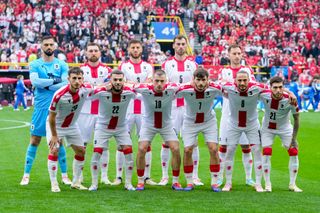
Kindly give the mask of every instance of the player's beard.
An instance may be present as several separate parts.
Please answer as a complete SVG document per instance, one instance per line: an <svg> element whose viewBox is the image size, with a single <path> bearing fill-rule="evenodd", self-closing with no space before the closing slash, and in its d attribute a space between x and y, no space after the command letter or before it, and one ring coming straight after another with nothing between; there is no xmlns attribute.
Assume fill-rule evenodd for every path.
<svg viewBox="0 0 320 213"><path fill-rule="evenodd" d="M182 56L186 54L186 51L183 49L178 49L177 51L177 55Z"/></svg>
<svg viewBox="0 0 320 213"><path fill-rule="evenodd" d="M113 85L112 88L113 91L117 93L121 92L123 87L123 85Z"/></svg>
<svg viewBox="0 0 320 213"><path fill-rule="evenodd" d="M130 53L130 57L132 57L134 59L140 59L142 54L141 51L139 54L135 55L134 53Z"/></svg>
<svg viewBox="0 0 320 213"><path fill-rule="evenodd" d="M89 61L94 63L98 61L100 59L98 57L94 56L93 56L88 59Z"/></svg>
<svg viewBox="0 0 320 213"><path fill-rule="evenodd" d="M46 56L51 56L55 53L50 49L49 49L45 51L43 51Z"/></svg>

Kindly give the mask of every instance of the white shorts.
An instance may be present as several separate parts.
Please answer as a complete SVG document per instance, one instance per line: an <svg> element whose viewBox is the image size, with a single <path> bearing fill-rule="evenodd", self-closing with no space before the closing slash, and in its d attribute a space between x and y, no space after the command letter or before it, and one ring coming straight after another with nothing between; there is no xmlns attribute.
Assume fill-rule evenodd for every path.
<svg viewBox="0 0 320 213"><path fill-rule="evenodd" d="M174 106L173 108L172 106L172 112L171 112L173 123L173 127L176 132L177 135L179 135L181 131L183 123L185 110L185 106L178 107Z"/></svg>
<svg viewBox="0 0 320 213"><path fill-rule="evenodd" d="M142 126L140 134L139 142L144 141L150 141L150 143L151 143L155 135L158 133L160 134L162 138L165 142L174 141L179 141L175 131L174 130L172 125L167 125L163 128L157 128L153 127L153 125L147 123L143 123Z"/></svg>
<svg viewBox="0 0 320 213"><path fill-rule="evenodd" d="M228 130L227 126L228 126L227 118L223 116L224 117L221 117L219 132L220 137L219 140L219 144L222 145L227 145L227 140ZM242 133L240 138L239 143L241 145L249 145L249 141L245 133Z"/></svg>
<svg viewBox="0 0 320 213"><path fill-rule="evenodd" d="M86 143L90 142L92 137L97 119L97 115L88 114L84 113L80 113L80 114L77 121L80 131L80 133L82 140Z"/></svg>
<svg viewBox="0 0 320 213"><path fill-rule="evenodd" d="M273 130L262 128L261 131L261 137L262 147L265 147L272 146L274 142L274 137L278 135L279 136L284 147L288 149L290 147L292 140L292 134L293 130L292 126L284 130Z"/></svg>
<svg viewBox="0 0 320 213"><path fill-rule="evenodd" d="M112 130L107 129L107 127L103 128L96 128L94 134L94 147L108 148L109 140L110 138L114 137L118 146L123 145L127 145L132 146L132 142L129 134L127 128L127 126L122 126L124 127L117 127L116 129Z"/></svg>
<svg viewBox="0 0 320 213"><path fill-rule="evenodd" d="M182 129L182 136L184 144L184 147L188 147L190 146L197 145L197 137L200 132L202 132L204 136L205 142L207 143L209 142L218 143L218 133L217 122L216 117L205 122L200 124L198 122L197 124L186 121L184 121Z"/></svg>
<svg viewBox="0 0 320 213"><path fill-rule="evenodd" d="M66 144L66 146L76 145L77 146L84 146L84 143L81 137L80 136L80 131L77 124L75 124L67 128L65 128L57 127L56 129L58 136L59 139L64 139ZM52 135L52 133L49 124L48 120L47 119L46 126L46 137L48 145L51 139Z"/></svg>
<svg viewBox="0 0 320 213"><path fill-rule="evenodd" d="M227 145L234 145L238 144L242 145L257 144L261 144L260 135L260 130L259 132L260 127L259 124L246 127L247 128L235 127L232 125L228 124L227 129L227 134L226 141ZM244 132L246 134L249 143L247 144L241 144L240 138Z"/></svg>
<svg viewBox="0 0 320 213"><path fill-rule="evenodd" d="M127 116L128 131L131 132L132 129L135 123L136 127L136 131L137 135L139 135L141 130L141 124L142 116L143 115L139 114L128 113Z"/></svg>

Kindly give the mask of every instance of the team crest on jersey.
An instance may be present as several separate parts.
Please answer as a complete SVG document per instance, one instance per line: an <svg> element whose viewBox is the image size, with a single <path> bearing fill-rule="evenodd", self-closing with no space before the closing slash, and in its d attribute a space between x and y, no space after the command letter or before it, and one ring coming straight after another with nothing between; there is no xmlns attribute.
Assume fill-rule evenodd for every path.
<svg viewBox="0 0 320 213"><path fill-rule="evenodd" d="M123 101L124 99L125 101L126 97L125 95L121 96L123 97Z"/></svg>
<svg viewBox="0 0 320 213"><path fill-rule="evenodd" d="M210 92L206 92L206 95L209 96L210 94Z"/></svg>
<svg viewBox="0 0 320 213"><path fill-rule="evenodd" d="M54 69L60 69L60 68L59 64L54 64Z"/></svg>
<svg viewBox="0 0 320 213"><path fill-rule="evenodd" d="M267 105L269 102L269 100L266 100Z"/></svg>
<svg viewBox="0 0 320 213"><path fill-rule="evenodd" d="M190 93L190 96L193 96L193 93Z"/></svg>
<svg viewBox="0 0 320 213"><path fill-rule="evenodd" d="M253 93L252 91L249 91L249 94L250 96L254 94Z"/></svg>
<svg viewBox="0 0 320 213"><path fill-rule="evenodd" d="M81 94L82 99L84 96L84 94Z"/></svg>
<svg viewBox="0 0 320 213"><path fill-rule="evenodd" d="M100 75L104 74L102 73L104 72L100 71Z"/></svg>
<svg viewBox="0 0 320 213"><path fill-rule="evenodd" d="M68 99L68 102L71 103L71 99Z"/></svg>

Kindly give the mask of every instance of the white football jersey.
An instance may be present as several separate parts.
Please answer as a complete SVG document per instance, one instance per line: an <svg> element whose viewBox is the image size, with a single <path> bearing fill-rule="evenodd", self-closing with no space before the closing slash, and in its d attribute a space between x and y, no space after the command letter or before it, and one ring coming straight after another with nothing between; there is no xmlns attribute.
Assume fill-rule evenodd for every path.
<svg viewBox="0 0 320 213"><path fill-rule="evenodd" d="M227 91L228 95L230 115L228 117L228 123L234 126L239 127L247 127L253 125L258 125L258 120L257 103L261 92L264 91L266 86L263 84L255 82L249 82L247 91L243 92L240 92L237 87L234 83L227 83L222 87Z"/></svg>
<svg viewBox="0 0 320 213"><path fill-rule="evenodd" d="M145 83L148 78L152 78L153 73L153 69L152 65L146 62L141 60L141 62L139 63L133 63L130 59L129 61L122 63L119 68L123 73L124 71L124 75L127 81L131 81L135 83ZM141 114L142 108L143 108L141 100L137 99L136 99L130 103L128 107L128 112L131 113L137 114Z"/></svg>
<svg viewBox="0 0 320 213"><path fill-rule="evenodd" d="M190 57L186 57L186 59L182 61L177 60L175 57L171 57L166 61L162 64L162 69L166 72L167 76L169 82L182 84L180 83L188 83L192 81L194 71L196 70L198 66L196 62L193 61ZM184 102L183 98L177 98L175 105L173 105L177 107L184 106Z"/></svg>
<svg viewBox="0 0 320 213"><path fill-rule="evenodd" d="M112 71L112 69L106 66L101 63L98 66L94 67L91 66L87 63L84 64L79 67L83 70L84 74L84 82L91 84L94 87L98 85L100 85L107 81L109 77L109 75ZM86 100L82 110L81 113L92 114L98 114L99 102L98 100Z"/></svg>
<svg viewBox="0 0 320 213"><path fill-rule="evenodd" d="M174 84L167 84L163 92L161 93L156 93L153 88L153 85L149 84L139 84L134 90L141 94L145 109L142 114L143 118L143 122L151 125L156 128L162 128L169 125L172 125L171 111L172 109L172 103L175 98L175 93L179 88Z"/></svg>
<svg viewBox="0 0 320 213"><path fill-rule="evenodd" d="M262 124L262 128L268 129L281 130L285 130L291 127L290 118L290 110L292 114L296 114L300 111L296 104L295 106L290 104L289 95L286 93L284 93L282 98L278 100L273 98L272 97L272 93L270 90L263 91L260 96L260 98L263 102L265 107L265 111L263 120Z"/></svg>
<svg viewBox="0 0 320 213"><path fill-rule="evenodd" d="M91 85L87 84L80 87L80 88L76 93L72 93L70 90L70 85L67 85L63 87L56 91L53 97L49 110L57 113L56 118L56 125L63 128L66 128L72 125L76 122L85 101L89 94L90 96L91 92L93 92Z"/></svg>
<svg viewBox="0 0 320 213"><path fill-rule="evenodd" d="M213 83L210 83L209 87L204 91L203 92L199 92L195 90L193 86L189 85L184 85L186 86L181 87L177 93L177 97L184 97L184 98L186 102L186 111L184 117L185 121L196 123L202 123L207 121L215 117L215 113L214 110L212 110L215 97L221 95L222 95L222 90L221 86L218 85Z"/></svg>
<svg viewBox="0 0 320 213"><path fill-rule="evenodd" d="M218 78L220 82L225 83L229 82L232 83L233 83L236 77L236 73L241 70L242 70L246 71L249 75L249 78L251 82L255 82L256 80L254 76L253 70L249 67L243 66L238 67L240 68L232 68L231 66L227 66L219 70L219 74ZM222 114L221 120L222 119L227 119L227 118L230 113L229 106L229 102L227 98L223 97Z"/></svg>
<svg viewBox="0 0 320 213"><path fill-rule="evenodd" d="M121 94L114 94L110 91L103 87L104 88L98 88L94 90L93 99L97 98L100 102L99 107L99 111L97 123L97 128L115 129L118 127L122 127L127 125L126 120L126 115L128 106L130 101L135 98L135 94L129 87L124 87Z"/></svg>

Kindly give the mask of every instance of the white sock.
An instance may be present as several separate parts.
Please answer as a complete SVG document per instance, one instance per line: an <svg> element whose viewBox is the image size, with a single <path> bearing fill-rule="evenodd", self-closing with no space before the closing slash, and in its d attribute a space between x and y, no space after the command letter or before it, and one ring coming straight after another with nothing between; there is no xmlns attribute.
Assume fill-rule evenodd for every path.
<svg viewBox="0 0 320 213"><path fill-rule="evenodd" d="M109 157L109 150L106 149L105 151L104 149L100 159L101 177L101 179L108 178L108 173Z"/></svg>
<svg viewBox="0 0 320 213"><path fill-rule="evenodd" d="M169 147L164 147L164 145L163 143L161 150L161 155L162 171L162 178L168 178L168 169L169 165L168 165L169 163L170 151Z"/></svg>
<svg viewBox="0 0 320 213"><path fill-rule="evenodd" d="M249 179L252 179L252 167L253 163L252 159L252 155L251 151L248 153L244 153L243 151L242 156L242 160L245 171L247 181Z"/></svg>
<svg viewBox="0 0 320 213"><path fill-rule="evenodd" d="M98 152L93 152L91 162L91 169L92 181L92 185L93 185L97 186L98 184L99 165L101 154Z"/></svg>
<svg viewBox="0 0 320 213"><path fill-rule="evenodd" d="M260 144L256 144L252 146L252 149L254 157L254 164L256 179L256 183L257 185L261 185L262 173L262 157L261 148Z"/></svg>
<svg viewBox="0 0 320 213"><path fill-rule="evenodd" d="M199 178L198 176L199 160L200 159L199 152L199 147L197 146L193 148L192 159L193 157L193 177L194 179L198 179Z"/></svg>
<svg viewBox="0 0 320 213"><path fill-rule="evenodd" d="M117 177L122 177L123 169L124 161L125 161L123 152L122 151L118 151L117 149L116 154L116 177L119 178Z"/></svg>
<svg viewBox="0 0 320 213"><path fill-rule="evenodd" d="M56 156L49 155L48 158L48 163L47 161L49 175L51 183L57 183L57 177L58 161L57 162L58 158L57 156Z"/></svg>
<svg viewBox="0 0 320 213"><path fill-rule="evenodd" d="M84 157L79 156L75 156L73 162L73 184L78 184L80 182L80 178L84 164Z"/></svg>
<svg viewBox="0 0 320 213"><path fill-rule="evenodd" d="M210 165L211 182L211 185L214 185L218 183L218 181L220 170L220 165L218 164L212 164L214 165Z"/></svg>
<svg viewBox="0 0 320 213"><path fill-rule="evenodd" d="M271 172L271 156L269 155L263 155L262 158L262 162L264 174L265 183L267 184L271 184L270 174Z"/></svg>
<svg viewBox="0 0 320 213"><path fill-rule="evenodd" d="M232 176L234 160L234 156L236 149L237 145L228 145L227 148L226 158L225 163L226 171L226 184L232 184Z"/></svg>
<svg viewBox="0 0 320 213"><path fill-rule="evenodd" d="M225 149L221 147L220 146L219 150L218 154L219 152L220 163L220 167L219 178L222 182L224 175L223 177L225 170L225 163L226 153L226 149Z"/></svg>
<svg viewBox="0 0 320 213"><path fill-rule="evenodd" d="M126 180L126 184L131 184L132 182L132 176L133 166L134 164L133 159L132 148L127 148L126 150L122 150L124 151L125 163L125 168Z"/></svg>
<svg viewBox="0 0 320 213"><path fill-rule="evenodd" d="M296 180L298 172L299 164L298 156L290 156L289 163L289 168L290 180L290 184L294 185L296 184Z"/></svg>
<svg viewBox="0 0 320 213"><path fill-rule="evenodd" d="M151 148L150 146L150 150L146 152L145 159L145 172L144 174L145 178L150 178L151 176L150 177L151 171L151 167L152 155Z"/></svg>

